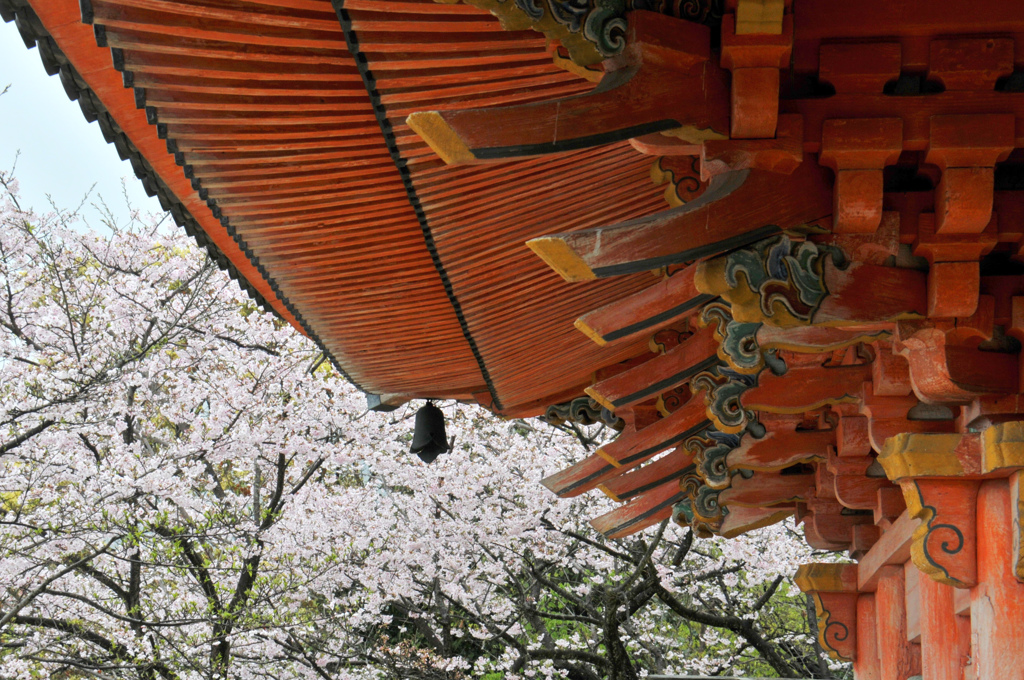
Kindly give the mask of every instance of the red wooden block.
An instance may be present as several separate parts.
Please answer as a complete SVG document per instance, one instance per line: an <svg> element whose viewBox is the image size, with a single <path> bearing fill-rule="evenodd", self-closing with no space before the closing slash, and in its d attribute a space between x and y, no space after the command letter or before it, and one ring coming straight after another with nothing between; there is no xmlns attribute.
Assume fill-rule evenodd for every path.
<svg viewBox="0 0 1024 680"><path fill-rule="evenodd" d="M871 367L868 363L854 366L822 367L804 367L792 368L781 376L761 374L758 385L743 393L741 400L745 408L785 413L803 412L828 404L856 400L859 396L863 383L870 379Z"/></svg>
<svg viewBox="0 0 1024 680"><path fill-rule="evenodd" d="M872 233L878 229L882 218L883 179L882 168L897 161L902 150L902 120L897 118L876 119L848 119L828 120L823 123L820 162L837 172L834 194L834 230L839 233Z"/></svg>
<svg viewBox="0 0 1024 680"><path fill-rule="evenodd" d="M983 231L991 219L994 185L994 164L1006 158L1014 147L1016 124L1013 114L936 115L931 118L926 162L937 165L944 171L936 192L936 232L941 233L975 233Z"/></svg>
<svg viewBox="0 0 1024 680"><path fill-rule="evenodd" d="M731 469L738 468L756 470L779 470L796 464L813 462L825 459L828 447L835 443L835 431L826 430L797 431L796 427L800 422L782 423L770 421L763 413L761 421L768 431L763 438L745 437L738 447L729 452L728 463Z"/></svg>
<svg viewBox="0 0 1024 680"><path fill-rule="evenodd" d="M962 680L962 663L959 640L959 626L954 609L954 588L928 578L921 578L919 585L919 592L921 612L921 636L922 670L925 677L936 680Z"/></svg>
<svg viewBox="0 0 1024 680"><path fill-rule="evenodd" d="M1010 502L1010 491L1006 480L993 480L982 484L978 499L978 524L985 529L979 532L977 548L979 584L971 591L971 626L975 633L972 637L972 659L976 677L984 679L1010 677L1024 668L1024 646L1021 639L1021 623L1024 619L1024 585L1016 579L1012 566L1013 535L1016 530L1013 507Z"/></svg>
<svg viewBox="0 0 1024 680"><path fill-rule="evenodd" d="M793 33L792 15L783 16L782 34L749 34L737 35L735 31L735 15L725 14L722 23L722 40L721 65L732 71L731 98L731 138L774 138L779 108L779 69L788 66L792 49Z"/></svg>
<svg viewBox="0 0 1024 680"><path fill-rule="evenodd" d="M876 628L880 676L884 680L904 680L921 672L920 646L907 643L907 621L904 590L905 586L905 577L903 565L883 567L880 571L880 576L876 593Z"/></svg>
<svg viewBox="0 0 1024 680"><path fill-rule="evenodd" d="M903 122L900 118L852 118L827 120L823 123L820 159L821 164L834 169L880 169L897 161L902 150Z"/></svg>
<svg viewBox="0 0 1024 680"><path fill-rule="evenodd" d="M732 70L731 99L731 119L730 136L735 139L757 139L774 137L777 125L780 82L780 73L777 68L767 67L765 68L740 68Z"/></svg>
<svg viewBox="0 0 1024 680"><path fill-rule="evenodd" d="M719 500L721 505L731 507L765 507L782 503L801 502L813 497L815 489L814 475L783 475L767 472L756 472L749 479L738 475L733 478L732 485L720 493Z"/></svg>
<svg viewBox="0 0 1024 680"><path fill-rule="evenodd" d="M895 41L891 43L845 44L821 45L819 56L819 79L832 85L838 94L873 94L882 93L886 84L899 77L901 66L901 45Z"/></svg>
<svg viewBox="0 0 1024 680"><path fill-rule="evenodd" d="M871 450L867 417L850 415L841 417L836 430L836 451L838 456L857 459L870 454Z"/></svg>
<svg viewBox="0 0 1024 680"><path fill-rule="evenodd" d="M930 47L929 76L941 81L947 91L984 90L993 90L999 78L1010 75L1014 68L1014 43L1013 39L977 38L961 38L949 40L933 40Z"/></svg>
<svg viewBox="0 0 1024 680"><path fill-rule="evenodd" d="M803 124L801 116L792 114L778 116L774 139L748 139L708 140L704 142L700 150L701 162L701 179L706 182L713 176L734 170L753 168L786 174L791 174L803 160Z"/></svg>
<svg viewBox="0 0 1024 680"><path fill-rule="evenodd" d="M953 317L969 317L976 311L980 290L980 264L976 262L937 262L931 266L928 276L928 316L932 318Z"/></svg>
<svg viewBox="0 0 1024 680"><path fill-rule="evenodd" d="M871 593L866 593L859 596L857 602L857 629L859 634L857 638L856 658L853 663L856 680L881 680L879 665L875 595Z"/></svg>
<svg viewBox="0 0 1024 680"><path fill-rule="evenodd" d="M978 349L973 345L958 345L950 343L945 332L935 328L926 328L901 341L903 345L901 353L908 358L911 380L916 394L925 401L936 403L968 403L982 395L1016 394L1019 390L1019 361L1017 355L998 352L988 352Z"/></svg>
<svg viewBox="0 0 1024 680"><path fill-rule="evenodd" d="M993 213L989 222L981 232L969 234L941 233L936 232L936 216L932 213L921 213L917 218L917 228L916 235L912 242L914 255L927 258L930 263L939 262L977 261L992 251L999 242L999 217Z"/></svg>
<svg viewBox="0 0 1024 680"><path fill-rule="evenodd" d="M884 530L906 510L906 505L902 491L898 488L894 487L886 487L878 490L877 495L877 502L874 512L874 523L879 526Z"/></svg>
<svg viewBox="0 0 1024 680"><path fill-rule="evenodd" d="M904 357L893 353L891 343L879 343L876 357L872 365L872 393L879 396L906 396L912 393L909 372L909 364Z"/></svg>

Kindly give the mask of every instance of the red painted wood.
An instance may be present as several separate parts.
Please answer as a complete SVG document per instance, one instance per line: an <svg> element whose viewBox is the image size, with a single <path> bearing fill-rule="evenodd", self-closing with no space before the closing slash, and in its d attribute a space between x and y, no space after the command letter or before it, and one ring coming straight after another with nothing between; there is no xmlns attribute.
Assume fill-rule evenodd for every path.
<svg viewBox="0 0 1024 680"><path fill-rule="evenodd" d="M854 262L842 271L827 261L825 268L825 282L830 294L826 297L813 317L814 323L871 323L915 316L924 316L927 310L927 276L924 272Z"/></svg>
<svg viewBox="0 0 1024 680"><path fill-rule="evenodd" d="M932 680L961 680L963 660L960 655L959 626L954 609L954 588L922 575L919 582L919 587L921 614L921 642L922 668L924 676Z"/></svg>
<svg viewBox="0 0 1024 680"><path fill-rule="evenodd" d="M697 303L703 298L694 285L695 266L691 266L660 279L657 283L641 291L617 300L581 316L576 322L576 326L594 340L605 344L630 340L649 335L659 329L694 315L700 311L702 305Z"/></svg>
<svg viewBox="0 0 1024 680"><path fill-rule="evenodd" d="M649 491L610 512L591 520L590 524L597 530L609 538L622 538L672 517L672 506L684 497L677 480L672 480Z"/></svg>
<svg viewBox="0 0 1024 680"><path fill-rule="evenodd" d="M978 680L1008 677L1024 668L1024 638L1021 634L1024 617L1024 585L1016 580L1011 565L1014 526L1012 522L1009 485L1006 480L994 480L982 483L978 498L978 543L978 584L971 592L972 660Z"/></svg>
<svg viewBox="0 0 1024 680"><path fill-rule="evenodd" d="M729 507L766 507L782 503L789 503L806 500L814 495L815 485L814 474L794 475L783 475L767 472L756 472L749 479L739 476L734 476L730 487L721 492L719 499L721 505Z"/></svg>
<svg viewBox="0 0 1024 680"><path fill-rule="evenodd" d="M703 427L706 420L706 408L702 395L696 395L678 410L666 417L636 432L625 432L613 441L600 447L598 454L620 466L635 466L668 448L682 443L685 439L684 433L699 427Z"/></svg>
<svg viewBox="0 0 1024 680"><path fill-rule="evenodd" d="M601 489L614 500L625 501L648 489L666 482L670 479L679 477L692 464L693 454L683 447L678 447L657 460L627 472L622 473L602 485Z"/></svg>
<svg viewBox="0 0 1024 680"><path fill-rule="evenodd" d="M855 680L881 680L878 648L875 597L873 593L860 594L857 600L857 638L856 657L853 664Z"/></svg>
<svg viewBox="0 0 1024 680"><path fill-rule="evenodd" d="M835 444L835 432L831 430L796 431L797 422L774 421L762 417L762 423L767 427L767 432L763 438L744 437L739 446L731 451L728 456L729 468L741 468L755 470L777 470L800 463L809 463L824 460L827 454L827 448Z"/></svg>
<svg viewBox="0 0 1024 680"><path fill-rule="evenodd" d="M921 653L919 645L907 642L907 619L905 605L905 578L904 569L901 565L882 567L875 597L876 607L876 636L879 653L879 675L882 680L906 680L911 676L921 673Z"/></svg>
<svg viewBox="0 0 1024 680"><path fill-rule="evenodd" d="M786 174L790 174L797 169L803 159L803 121L799 115L780 115L778 119L774 139L746 139L708 140L703 143L698 152L701 158L701 177L705 182L714 176L737 170L751 168Z"/></svg>
<svg viewBox="0 0 1024 680"><path fill-rule="evenodd" d="M870 380L871 370L870 363L853 366L792 368L780 377L764 371L759 377L757 386L750 389L742 395L741 401L745 407L751 409L793 413L813 409L828 403L833 403L844 400L856 400L865 381Z"/></svg>
<svg viewBox="0 0 1024 680"><path fill-rule="evenodd" d="M634 126L669 121L703 130L710 128L724 134L728 125L727 97L725 72L710 67L709 29L696 23L673 19L652 12L634 11L629 22L628 48L619 58L605 62L606 73L599 87L585 95L516 106L440 111L439 116L470 153L478 159L502 160L537 153L525 150L532 146L544 147L577 140L585 146L600 144L603 137ZM489 158L487 150L495 150L498 159ZM471 159L452 157L452 161L463 162ZM513 119L516 125L506 125Z"/></svg>
<svg viewBox="0 0 1024 680"><path fill-rule="evenodd" d="M692 378L700 364L710 362L717 363L717 343L713 327L697 328L694 334L667 352L617 375L602 381L587 389L589 395L610 409L626 408L633 404L654 398Z"/></svg>
<svg viewBox="0 0 1024 680"><path fill-rule="evenodd" d="M591 454L568 468L542 479L541 483L552 492L561 497L574 497L593 489L602 483L620 474L621 469L612 465L606 460L596 454Z"/></svg>
<svg viewBox="0 0 1024 680"><path fill-rule="evenodd" d="M756 229L770 225L785 229L815 222L831 215L830 172L811 163L804 163L791 175L752 170L743 184L718 200L705 204L698 201L644 218L576 232L551 235L562 241L592 270L610 267L631 268L652 268L648 261L685 262L699 256L692 253L730 239L737 239ZM723 246L704 255L713 255L728 247ZM713 184L704 195L710 196L716 192Z"/></svg>

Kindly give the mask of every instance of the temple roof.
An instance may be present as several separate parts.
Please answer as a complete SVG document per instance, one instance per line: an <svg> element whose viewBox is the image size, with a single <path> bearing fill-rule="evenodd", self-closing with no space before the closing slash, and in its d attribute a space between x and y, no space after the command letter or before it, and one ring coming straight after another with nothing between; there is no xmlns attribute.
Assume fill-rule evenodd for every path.
<svg viewBox="0 0 1024 680"><path fill-rule="evenodd" d="M642 345L598 347L572 327L579 315L651 284L650 275L641 274L568 286L523 244L532 237L596 226L656 212L665 205L650 177L651 160L622 143L492 166L447 167L404 122L410 112L537 101L586 92L593 83L556 65L543 35L531 31L505 32L493 16L474 7L430 2L349 2L339 11L327 0L180 3L150 0L46 1L8 0L23 29L86 107L94 109L103 129L165 204L260 301L316 340L343 371L363 390L397 400L413 397L474 399L507 412L528 412L581 393L594 368L636 355Z"/></svg>

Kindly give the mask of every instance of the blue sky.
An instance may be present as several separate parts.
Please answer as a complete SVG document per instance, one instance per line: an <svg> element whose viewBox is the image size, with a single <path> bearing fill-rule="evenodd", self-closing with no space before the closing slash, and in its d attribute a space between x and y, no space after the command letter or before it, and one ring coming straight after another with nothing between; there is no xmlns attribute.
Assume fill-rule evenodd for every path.
<svg viewBox="0 0 1024 680"><path fill-rule="evenodd" d="M99 228L99 212L92 206L100 195L116 213L124 211L125 202L122 196L122 176L125 180L130 203L146 211L161 212L157 199L147 197L128 162L120 160L114 147L105 143L97 125L86 122L77 103L68 99L57 76L47 77L36 49L27 50L14 24L0 23L0 91L9 84L10 90L0 98L0 169L9 170L17 159L16 175L21 187L22 205L42 212L49 209L48 194L58 206L68 209L77 207L95 184L82 214L92 227Z"/></svg>

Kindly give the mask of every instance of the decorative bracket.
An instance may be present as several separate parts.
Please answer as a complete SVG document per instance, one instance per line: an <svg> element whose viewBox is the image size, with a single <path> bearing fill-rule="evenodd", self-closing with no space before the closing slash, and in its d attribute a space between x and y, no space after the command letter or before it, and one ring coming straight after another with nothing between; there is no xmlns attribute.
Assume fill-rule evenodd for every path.
<svg viewBox="0 0 1024 680"><path fill-rule="evenodd" d="M889 439L878 459L890 480L900 484L910 515L923 521L914 533L911 554L916 567L937 581L959 588L971 587L977 584L976 528L977 494L983 474L981 436L976 434L901 434Z"/></svg>
<svg viewBox="0 0 1024 680"><path fill-rule="evenodd" d="M405 122L448 164L492 162L598 146L652 133L667 132L698 144L705 139L727 137L728 111L725 71L710 66L710 33L707 27L640 9L629 14L628 30L624 18L612 18L607 7L614 0L591 0L594 4L584 6L589 18L603 24L601 30L618 56L605 62L605 74L595 89L583 95L516 105L458 110L421 111L409 115ZM555 8L561 0L536 0ZM515 3L531 5L530 0Z"/></svg>
<svg viewBox="0 0 1024 680"><path fill-rule="evenodd" d="M812 596L817 614L819 643L835 660L852 661L856 660L857 635L858 564L827 563L800 565L794 580L801 591Z"/></svg>

